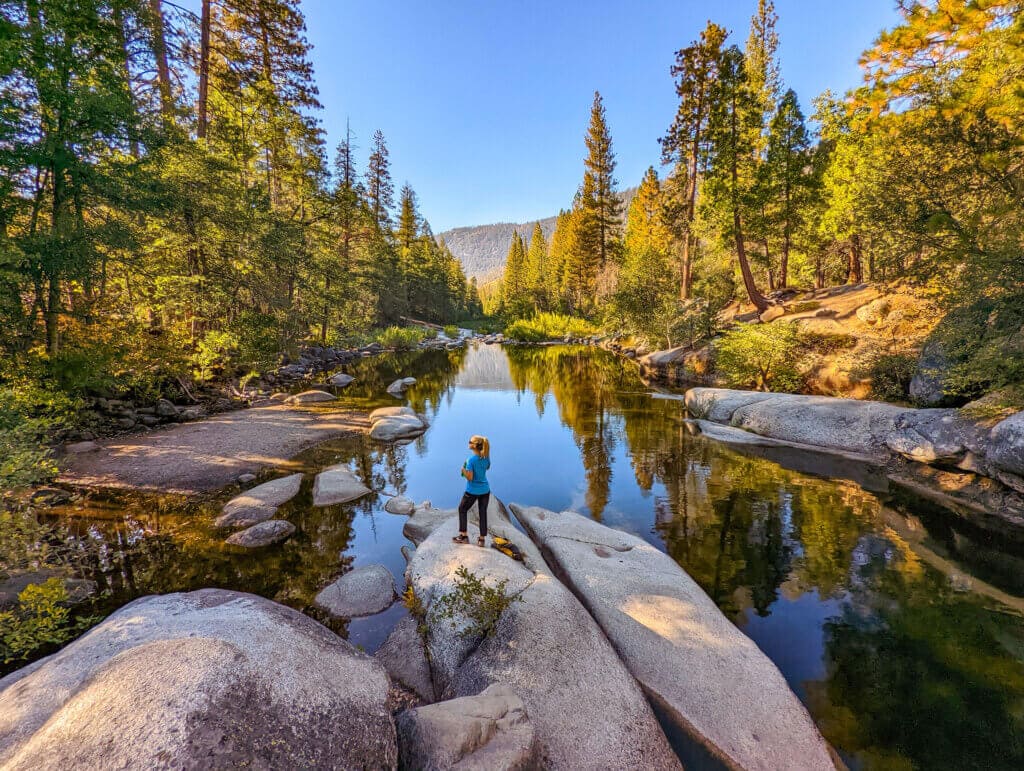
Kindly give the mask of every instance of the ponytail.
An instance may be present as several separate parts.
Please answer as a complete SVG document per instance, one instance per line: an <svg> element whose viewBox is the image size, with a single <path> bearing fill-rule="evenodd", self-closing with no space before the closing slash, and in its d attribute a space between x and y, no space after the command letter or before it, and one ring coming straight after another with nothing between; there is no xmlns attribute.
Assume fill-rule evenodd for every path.
<svg viewBox="0 0 1024 771"><path fill-rule="evenodd" d="M490 451L489 441L486 437L478 435L473 435L470 440L476 450L480 453L481 457L489 459Z"/></svg>

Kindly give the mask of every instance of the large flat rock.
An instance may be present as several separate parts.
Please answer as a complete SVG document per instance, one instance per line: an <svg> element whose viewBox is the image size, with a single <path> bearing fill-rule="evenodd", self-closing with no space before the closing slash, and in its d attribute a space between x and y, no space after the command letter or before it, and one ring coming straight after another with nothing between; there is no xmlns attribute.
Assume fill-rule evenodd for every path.
<svg viewBox="0 0 1024 771"><path fill-rule="evenodd" d="M221 516L214 521L215 527L248 527L273 518L278 508L299 493L303 475L297 473L266 482L248 490L228 501L223 508Z"/></svg>
<svg viewBox="0 0 1024 771"><path fill-rule="evenodd" d="M403 535L417 545L427 538L439 525L447 520L458 516L458 509L438 509L428 505L420 505L415 508L412 515L403 526ZM492 494L487 507L487 515L489 531L501 535L501 527L511 527L511 522L500 500ZM479 521L478 508L475 504L468 513L468 521L471 536L474 541L479 532Z"/></svg>
<svg viewBox="0 0 1024 771"><path fill-rule="evenodd" d="M253 595L208 589L190 593L146 597L126 605L91 631L56 654L0 680L0 767L12 771L26 769L317 768L394 768L397 761L396 735L387 705L388 679L381 665L302 613Z"/></svg>
<svg viewBox="0 0 1024 771"><path fill-rule="evenodd" d="M526 555L525 563L515 562L493 549L452 544L458 522L449 516L416 548L407 569L407 581L427 608L428 648L434 684L441 698L474 696L494 684L513 686L533 724L539 748L538 767L557 769L639 768L671 769L680 767L648 703L600 629L580 603L548 570L533 543L510 525L496 523L494 531L514 541ZM502 613L490 635L465 635L468 623L465 617L437 618L434 602L454 588L457 569L462 566L492 586L502 579L507 581L506 591L520 597Z"/></svg>
<svg viewBox="0 0 1024 771"><path fill-rule="evenodd" d="M640 539L602 525L572 512L559 513L512 504L512 511L540 546L552 567L589 610L627 667L662 714L679 732L678 748L687 766L703 767L709 763L744 769L834 769L829 749L807 712L774 664L723 615L711 599L672 559Z"/></svg>
<svg viewBox="0 0 1024 771"><path fill-rule="evenodd" d="M331 439L368 430L366 415L351 411L316 412L280 406L254 408L219 414L204 419L142 434L133 434L102 441L96 451L67 457L59 481L74 485L191 494L211 491L234 483L240 474L263 468L287 466L288 461L303 450Z"/></svg>
<svg viewBox="0 0 1024 771"><path fill-rule="evenodd" d="M326 468L318 474L315 480L313 490L313 506L328 506L352 501L371 493L372 491L362 483L353 471L344 464L338 464Z"/></svg>
<svg viewBox="0 0 1024 771"><path fill-rule="evenodd" d="M413 692L426 703L433 703L436 698L429 663L423 638L418 628L418 621L411 616L405 616L397 624L381 647L373 654L385 668L392 679Z"/></svg>

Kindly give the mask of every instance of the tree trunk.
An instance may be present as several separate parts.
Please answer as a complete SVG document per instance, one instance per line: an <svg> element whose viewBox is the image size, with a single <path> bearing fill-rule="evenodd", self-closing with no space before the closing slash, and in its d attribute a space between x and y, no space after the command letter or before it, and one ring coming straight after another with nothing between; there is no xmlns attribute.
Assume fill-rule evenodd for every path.
<svg viewBox="0 0 1024 771"><path fill-rule="evenodd" d="M161 115L165 121L169 121L173 113L174 108L167 54L164 19L162 13L161 0L150 0L151 18L153 37L153 52L156 63L161 106ZM204 2L204 6L208 4Z"/></svg>
<svg viewBox="0 0 1024 771"><path fill-rule="evenodd" d="M778 288L785 289L788 284L788 263L791 241L788 225L784 232L780 261L780 267L778 281Z"/></svg>
<svg viewBox="0 0 1024 771"><path fill-rule="evenodd" d="M210 33L210 0L202 0L201 15L199 76L197 114L197 135L199 139L204 139L207 134L208 95L209 85Z"/></svg>
<svg viewBox="0 0 1024 771"><path fill-rule="evenodd" d="M681 264L680 289L680 298L685 301L689 299L692 287L691 236L688 229L683 238Z"/></svg>
<svg viewBox="0 0 1024 771"><path fill-rule="evenodd" d="M733 221L737 254L744 286L750 301L760 313L770 307L767 299L759 292L756 286L746 254L742 231L741 219L738 207L734 205L733 210Z"/></svg>
<svg viewBox="0 0 1024 771"><path fill-rule="evenodd" d="M850 237L849 262L847 283L856 284L861 283L863 279L862 264L862 250L860 237L857 233Z"/></svg>

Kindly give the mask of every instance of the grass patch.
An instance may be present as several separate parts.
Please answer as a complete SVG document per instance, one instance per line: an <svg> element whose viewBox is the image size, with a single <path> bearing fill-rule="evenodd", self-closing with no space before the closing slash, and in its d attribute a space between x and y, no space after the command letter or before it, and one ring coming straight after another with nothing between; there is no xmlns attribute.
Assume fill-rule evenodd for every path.
<svg viewBox="0 0 1024 771"><path fill-rule="evenodd" d="M405 327L391 326L379 332L376 337L376 341L385 348L397 350L412 350L426 337L425 332L422 328L414 327Z"/></svg>
<svg viewBox="0 0 1024 771"><path fill-rule="evenodd" d="M560 340L567 337L576 338L586 337L596 334L597 330L592 324L584 319L553 313L541 313L529 319L520 319L512 323L505 329L504 333L507 338L523 342L540 342L552 340Z"/></svg>

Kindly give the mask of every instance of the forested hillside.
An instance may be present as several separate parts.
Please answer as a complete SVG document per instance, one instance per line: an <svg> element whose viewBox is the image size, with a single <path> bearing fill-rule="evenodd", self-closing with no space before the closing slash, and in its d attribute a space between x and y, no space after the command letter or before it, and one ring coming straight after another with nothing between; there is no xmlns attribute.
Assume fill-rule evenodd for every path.
<svg viewBox="0 0 1024 771"><path fill-rule="evenodd" d="M662 175L651 165L628 208L612 193L618 184L612 138L602 98L594 93L582 179L575 197L558 216L554 233L512 234L501 282L484 294L487 308L521 323L512 330L523 339L544 337L545 326L566 328L566 322L543 314L579 315L609 331L632 335L652 346L702 345L726 332L716 350L739 352L737 384L769 387L760 358L785 360L810 343L793 324L728 329L742 313L722 311L738 301L766 322L785 313L778 305L801 291L863 281L898 283L925 302L937 323L929 339L893 339L866 355L863 365L875 378L898 385L886 398L907 398L908 372L928 370L941 385L939 396L955 403L1007 385L1024 391L1024 97L1024 9L1018 0L977 3L900 3L903 23L881 35L861 57L865 82L843 94L798 95L782 81L776 15L772 0L760 0L744 42L713 22L677 53L671 71L678 100L677 114L660 139ZM814 105L809 119L801 105Z"/></svg>
<svg viewBox="0 0 1024 771"><path fill-rule="evenodd" d="M460 261L467 276L475 277L481 285L499 277L504 266L507 249L513 233L517 233L522 237L527 237L535 225L531 223L499 223L455 228L441 233L439 237L443 239L450 250ZM555 217L549 217L538 221L542 229L548 238L554 231Z"/></svg>
<svg viewBox="0 0 1024 771"><path fill-rule="evenodd" d="M6 380L28 371L35 380L82 389L113 379L126 388L155 389L201 372L259 366L303 340L332 341L408 314L442 323L475 313L478 303L456 259L433 236L408 185L395 197L386 138L379 132L361 139L370 152L365 166L354 156L351 131L336 148L326 148L317 117L320 107L299 0L203 0L200 16L157 0L28 0L3 5L4 56L0 60L0 318Z"/></svg>

